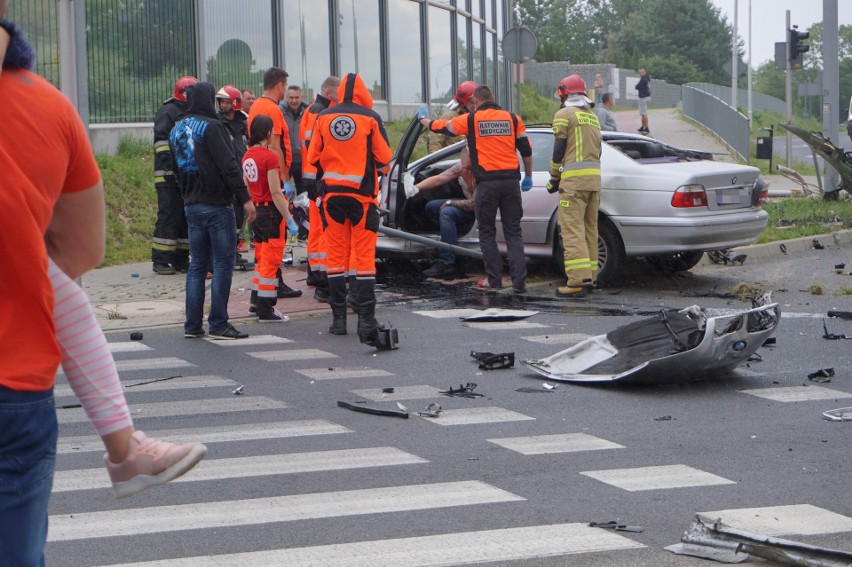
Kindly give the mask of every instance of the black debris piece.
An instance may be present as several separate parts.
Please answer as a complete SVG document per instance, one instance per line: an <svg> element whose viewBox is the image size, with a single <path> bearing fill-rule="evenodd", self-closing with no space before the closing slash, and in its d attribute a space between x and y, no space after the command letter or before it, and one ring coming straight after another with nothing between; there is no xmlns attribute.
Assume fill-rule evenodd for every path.
<svg viewBox="0 0 852 567"><path fill-rule="evenodd" d="M395 389L392 387L385 387L387 388L382 388L382 392L386 394L390 394L394 393Z"/></svg>
<svg viewBox="0 0 852 567"><path fill-rule="evenodd" d="M705 292L694 292L692 291L682 292L681 295L687 297L709 298L732 299L737 299L737 295L730 292L722 292L716 291L715 286L712 290Z"/></svg>
<svg viewBox="0 0 852 567"><path fill-rule="evenodd" d="M182 377L182 375L173 375L167 377L154 379L125 385L126 389L127 388L144 385L158 382L170 380Z"/></svg>
<svg viewBox="0 0 852 567"><path fill-rule="evenodd" d="M786 244L782 243L779 245L779 248L782 253L782 254L786 254L787 252Z"/></svg>
<svg viewBox="0 0 852 567"><path fill-rule="evenodd" d="M343 401L338 401L337 406L357 412L375 415L401 418L406 419L410 418L408 412L403 411L359 406Z"/></svg>
<svg viewBox="0 0 852 567"><path fill-rule="evenodd" d="M608 529L612 529L618 531L622 531L638 533L644 532L642 526L630 525L622 524L616 521L609 521L607 522L590 522L588 525L591 527L596 527Z"/></svg>
<svg viewBox="0 0 852 567"><path fill-rule="evenodd" d="M826 320L823 320L824 332L823 338L830 340L844 340L849 338L844 334L838 334L830 333L827 328Z"/></svg>
<svg viewBox="0 0 852 567"><path fill-rule="evenodd" d="M747 258L747 254L738 254L730 253L725 255L723 259L726 266L729 262L730 263L735 266L738 262L742 266Z"/></svg>
<svg viewBox="0 0 852 567"><path fill-rule="evenodd" d="M847 311L829 310L827 314L829 318L837 318L845 320L852 320L852 311Z"/></svg>
<svg viewBox="0 0 852 567"><path fill-rule="evenodd" d="M820 250L824 249L824 245L821 244L818 239L813 239L812 243L812 247L815 249Z"/></svg>
<svg viewBox="0 0 852 567"><path fill-rule="evenodd" d="M479 362L479 369L484 370L506 369L514 367L515 357L515 352L509 352L496 354L489 352L483 352L471 351L469 355Z"/></svg>
<svg viewBox="0 0 852 567"><path fill-rule="evenodd" d="M59 405L60 409L70 409L81 408L82 406L81 404L77 403L73 403L71 404L67 404L60 406Z"/></svg>
<svg viewBox="0 0 852 567"><path fill-rule="evenodd" d="M768 337L764 342L762 346L775 346L777 343L777 338L775 337Z"/></svg>
<svg viewBox="0 0 852 567"><path fill-rule="evenodd" d="M379 325L377 338L374 343L367 343L379 350L395 350L399 348L398 343L398 331L388 323Z"/></svg>
<svg viewBox="0 0 852 567"><path fill-rule="evenodd" d="M141 332L134 332L130 334L130 340L135 341L139 341L143 339L143 333Z"/></svg>
<svg viewBox="0 0 852 567"><path fill-rule="evenodd" d="M723 263L724 259L728 252L727 250L724 249L720 250L714 250L707 252L708 258L714 263L719 264Z"/></svg>
<svg viewBox="0 0 852 567"><path fill-rule="evenodd" d="M670 421L674 419L671 415L664 415L666 416L662 416L654 418L654 421Z"/></svg>
<svg viewBox="0 0 852 567"><path fill-rule="evenodd" d="M474 392L474 391L478 384L470 382L460 386L458 390L451 387L448 389L439 391L439 393L447 396L456 397L475 398L484 396L484 394Z"/></svg>
<svg viewBox="0 0 852 567"><path fill-rule="evenodd" d="M831 379L835 374L834 368L824 368L809 374L808 379L818 383L826 383L831 382Z"/></svg>
<svg viewBox="0 0 852 567"><path fill-rule="evenodd" d="M508 322L526 319L534 315L538 314L538 311L516 310L497 308L490 308L467 317L463 317L462 320L468 322Z"/></svg>
<svg viewBox="0 0 852 567"><path fill-rule="evenodd" d="M757 353L753 353L747 360L747 362L763 362L763 359L761 355Z"/></svg>
<svg viewBox="0 0 852 567"><path fill-rule="evenodd" d="M841 270L845 269L845 263L838 263L840 264L835 264L834 267L835 270Z"/></svg>

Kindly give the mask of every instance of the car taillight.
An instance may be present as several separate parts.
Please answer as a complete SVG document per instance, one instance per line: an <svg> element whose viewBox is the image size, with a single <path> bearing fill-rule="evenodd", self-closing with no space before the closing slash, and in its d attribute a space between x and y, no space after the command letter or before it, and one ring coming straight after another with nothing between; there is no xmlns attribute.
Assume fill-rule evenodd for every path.
<svg viewBox="0 0 852 567"><path fill-rule="evenodd" d="M686 185L678 188L673 195L671 203L673 207L678 208L707 207L707 197L705 189L702 185Z"/></svg>
<svg viewBox="0 0 852 567"><path fill-rule="evenodd" d="M768 199L768 191L769 183L760 178L755 183L753 190L752 203L754 207L759 207L766 203Z"/></svg>

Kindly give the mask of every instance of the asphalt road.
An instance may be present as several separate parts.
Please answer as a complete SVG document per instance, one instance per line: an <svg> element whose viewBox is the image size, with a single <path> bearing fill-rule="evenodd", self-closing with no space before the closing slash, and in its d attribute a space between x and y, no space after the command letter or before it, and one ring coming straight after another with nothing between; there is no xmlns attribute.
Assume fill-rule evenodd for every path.
<svg viewBox="0 0 852 567"><path fill-rule="evenodd" d="M827 248L748 260L742 265L700 265L688 274L660 275L641 263L634 264L622 288L597 292L588 300L557 301L552 294L553 279L538 273L527 297L485 293L437 284L401 287L399 278L385 284L380 318L399 329L400 350L379 353L358 343L351 315L349 336L329 336L327 316L303 317L281 325L245 325L254 339L226 343L183 339L179 329L146 330L143 342L130 342L126 333L110 335L125 384L174 377L126 389L137 426L151 434L206 441L208 458L181 481L116 502L107 486L97 439L79 409L60 409L61 435L47 555L48 565L109 565L159 560L159 565L462 565L480 562L493 565L674 566L706 565L704 560L671 555L663 547L676 543L696 512L711 512L750 531L852 551L852 494L849 490L851 424L823 421L822 411L852 405L852 342L823 340L823 316L830 309L852 310L850 298L831 294L852 281L832 270L836 262L852 263L848 249ZM749 307L742 300L717 297L742 282L772 292L783 312L776 345L758 350L763 359L714 380L649 387L559 385L550 393L523 393L518 388L542 389L543 378L522 367L482 372L469 356L469 351L514 352L518 360L548 356L587 336L601 334L661 309L701 305L713 315ZM451 309L483 309L492 305L540 311L524 322L475 326L463 323ZM412 413L410 420L368 415L338 408L337 400L390 409L401 401ZM480 398L445 397L436 391L474 381ZM642 533L615 532L585 525L610 520L642 527ZM837 372L829 384L813 384L806 374L830 366ZM413 415L435 401L445 411L437 420ZM852 321L830 319L830 331L852 336ZM73 402L58 379L59 404ZM807 289L816 282L826 293L814 296Z"/></svg>

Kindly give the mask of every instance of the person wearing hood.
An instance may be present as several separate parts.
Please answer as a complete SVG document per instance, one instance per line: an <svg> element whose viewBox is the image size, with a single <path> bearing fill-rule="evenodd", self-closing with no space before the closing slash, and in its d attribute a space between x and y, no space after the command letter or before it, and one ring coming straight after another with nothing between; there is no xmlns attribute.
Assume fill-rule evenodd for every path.
<svg viewBox="0 0 852 567"><path fill-rule="evenodd" d="M378 170L386 167L393 156L381 117L372 110L373 100L361 77L350 72L341 82L338 88L338 104L323 111L317 117L308 149L307 160L317 168L317 177L325 186L325 195L320 198L327 252L327 274L333 319L329 332L336 335L346 335L346 276L347 266L356 269L355 292L357 303L359 341L374 347L377 343L379 326L375 318L375 253L378 227L380 222L377 205L378 183ZM355 257L350 259L350 250Z"/></svg>
<svg viewBox="0 0 852 567"><path fill-rule="evenodd" d="M475 81L464 81L459 86L453 98L445 105L445 109L439 119L449 121L458 116L469 113L474 111L476 107L474 101L473 94L478 85ZM440 136L436 146L432 147L434 143L431 136L427 140L428 152L431 153L440 149L446 147L463 139L463 136L451 136L446 134Z"/></svg>
<svg viewBox="0 0 852 567"><path fill-rule="evenodd" d="M232 139L226 126L218 119L214 105L215 89L211 83L203 82L191 86L187 92L187 112L185 118L177 123L170 133L170 146L174 157L188 222L191 259L186 281L186 320L184 326L185 338L196 338L205 335L202 328L205 294L205 283L208 266L212 266L211 307L208 319L208 332L212 339L235 339L248 337L228 323L228 302L235 260L236 238L236 223L233 205L235 199L242 205L247 223L254 220L256 211L243 181L242 169L234 154Z"/></svg>
<svg viewBox="0 0 852 567"><path fill-rule="evenodd" d="M597 223L601 185L600 165L601 147L601 131L598 118L593 110L594 104L586 95L586 86L579 74L573 74L562 79L557 88L557 94L563 105L553 118L554 145L550 166L550 180L545 188L549 193L559 193L558 219L564 250L564 262L567 284L558 288L555 294L560 297L583 297L591 293L596 282L598 263L598 236Z"/></svg>

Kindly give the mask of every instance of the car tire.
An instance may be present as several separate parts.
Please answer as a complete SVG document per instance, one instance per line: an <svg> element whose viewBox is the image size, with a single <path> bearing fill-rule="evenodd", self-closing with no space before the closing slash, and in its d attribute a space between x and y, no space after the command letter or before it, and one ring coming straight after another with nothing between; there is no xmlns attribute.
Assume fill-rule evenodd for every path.
<svg viewBox="0 0 852 567"><path fill-rule="evenodd" d="M619 233L612 222L606 216L600 215L598 222L598 261L599 265L597 283L600 288L615 285L619 282L624 270L626 259L623 242ZM554 229L554 241L553 263L557 273L564 274L564 256L561 232L557 223Z"/></svg>
<svg viewBox="0 0 852 567"><path fill-rule="evenodd" d="M705 252L697 251L699 252L681 252L673 254L654 255L646 256L646 260L655 268L662 273L667 274L671 274L683 271L687 271L699 263Z"/></svg>

